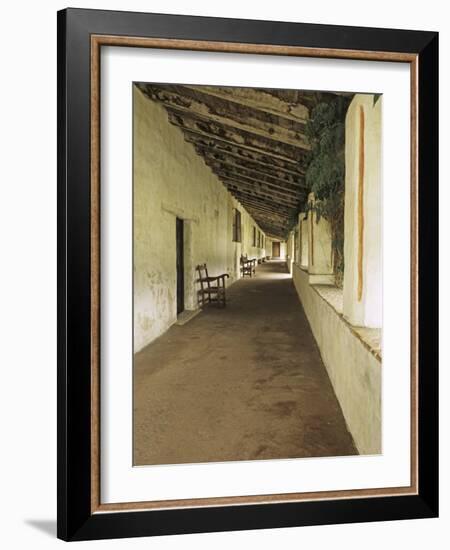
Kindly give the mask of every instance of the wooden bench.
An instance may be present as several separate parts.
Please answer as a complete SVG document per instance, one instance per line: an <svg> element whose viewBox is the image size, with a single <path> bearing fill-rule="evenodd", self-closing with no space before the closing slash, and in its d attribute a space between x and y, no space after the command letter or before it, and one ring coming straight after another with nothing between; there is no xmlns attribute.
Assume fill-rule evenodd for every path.
<svg viewBox="0 0 450 550"><path fill-rule="evenodd" d="M252 277L256 272L256 259L248 259L247 255L241 255L240 259L241 271L242 277L248 276Z"/></svg>
<svg viewBox="0 0 450 550"><path fill-rule="evenodd" d="M215 303L224 308L226 304L225 279L229 277L227 273L216 276L209 276L206 263L197 266L196 271L198 272L199 276L196 282L200 284L200 288L198 291L198 302L201 307L210 303Z"/></svg>

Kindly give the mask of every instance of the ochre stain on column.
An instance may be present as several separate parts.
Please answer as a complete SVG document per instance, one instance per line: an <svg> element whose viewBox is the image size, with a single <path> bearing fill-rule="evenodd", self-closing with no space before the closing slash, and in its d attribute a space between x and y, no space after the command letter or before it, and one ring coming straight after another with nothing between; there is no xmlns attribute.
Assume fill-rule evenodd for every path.
<svg viewBox="0 0 450 550"><path fill-rule="evenodd" d="M363 289L363 266L364 244L364 184L365 162L365 140L364 136L365 126L364 111L362 106L360 106L359 117L359 162L358 185L358 257L358 265L357 263L358 273L357 300L361 301Z"/></svg>

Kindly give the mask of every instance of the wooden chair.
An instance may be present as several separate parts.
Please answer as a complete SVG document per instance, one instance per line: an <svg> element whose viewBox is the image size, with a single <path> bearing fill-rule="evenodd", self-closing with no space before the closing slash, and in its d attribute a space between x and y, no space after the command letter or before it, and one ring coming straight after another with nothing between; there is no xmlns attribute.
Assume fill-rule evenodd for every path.
<svg viewBox="0 0 450 550"><path fill-rule="evenodd" d="M240 260L241 268L241 272L243 277L248 276L252 277L254 273L255 275L256 269L256 259L248 259L247 255L241 255Z"/></svg>
<svg viewBox="0 0 450 550"><path fill-rule="evenodd" d="M243 277L247 276L251 277L252 275L252 267L251 263L245 256L241 255L240 260L240 268L242 276Z"/></svg>
<svg viewBox="0 0 450 550"><path fill-rule="evenodd" d="M225 307L226 303L225 283L225 279L229 277L227 273L216 276L209 276L206 263L197 266L196 269L198 271L199 277L196 282L200 284L200 288L198 291L198 302L201 307L209 303L216 303L222 307Z"/></svg>

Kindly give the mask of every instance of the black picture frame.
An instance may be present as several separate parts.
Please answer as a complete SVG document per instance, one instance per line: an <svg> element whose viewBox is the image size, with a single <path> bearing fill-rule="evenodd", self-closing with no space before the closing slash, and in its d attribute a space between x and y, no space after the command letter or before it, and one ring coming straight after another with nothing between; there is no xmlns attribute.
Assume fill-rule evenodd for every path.
<svg viewBox="0 0 450 550"><path fill-rule="evenodd" d="M65 540L80 540L268 528L437 517L438 510L438 33L431 32L213 18L79 9L58 11L58 427L58 537ZM417 55L418 66L417 80L418 88L417 120L418 130L418 338L418 493L413 495L239 505L92 513L91 500L92 472L91 465L91 267L90 122L90 72L92 35L126 36L334 49L343 51L398 52Z"/></svg>

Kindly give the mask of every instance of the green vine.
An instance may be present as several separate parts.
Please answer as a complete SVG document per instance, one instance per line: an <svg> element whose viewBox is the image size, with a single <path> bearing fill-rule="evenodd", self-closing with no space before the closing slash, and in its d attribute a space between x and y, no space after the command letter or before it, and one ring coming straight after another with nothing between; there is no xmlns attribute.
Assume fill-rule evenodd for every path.
<svg viewBox="0 0 450 550"><path fill-rule="evenodd" d="M330 223L332 239L333 263L337 286L342 287L344 268L344 197L345 175L345 117L348 101L340 96L330 103L318 103L313 109L306 126L306 136L311 146L305 178L308 189L315 194L315 203L307 205L306 212L312 208L316 211L317 223L322 216Z"/></svg>

